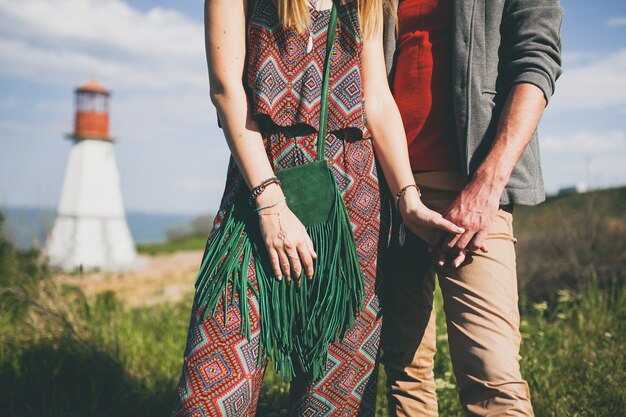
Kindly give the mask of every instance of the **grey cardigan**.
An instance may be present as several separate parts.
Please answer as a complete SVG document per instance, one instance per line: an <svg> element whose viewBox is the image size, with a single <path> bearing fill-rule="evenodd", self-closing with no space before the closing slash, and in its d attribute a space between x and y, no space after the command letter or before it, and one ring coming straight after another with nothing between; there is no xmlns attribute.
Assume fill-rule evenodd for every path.
<svg viewBox="0 0 626 417"><path fill-rule="evenodd" d="M494 139L501 109L512 85L519 83L531 83L540 88L548 101L554 92L555 82L561 73L561 49L560 32L563 11L558 0L453 0L452 68L453 100L463 173L471 176L486 156ZM501 204L518 204L533 205L542 202L545 198L537 134L535 130L531 141L521 156L501 197ZM393 78L393 67L396 42L396 16L398 0L393 0L395 8L385 17L385 55L388 74Z"/></svg>

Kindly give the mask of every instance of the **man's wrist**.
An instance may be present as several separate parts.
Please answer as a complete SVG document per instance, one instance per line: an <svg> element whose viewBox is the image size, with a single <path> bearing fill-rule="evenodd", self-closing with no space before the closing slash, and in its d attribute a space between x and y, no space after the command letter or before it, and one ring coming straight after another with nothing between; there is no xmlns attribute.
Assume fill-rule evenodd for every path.
<svg viewBox="0 0 626 417"><path fill-rule="evenodd" d="M481 205L493 203L499 203L501 196L508 181L508 178L493 172L485 171L477 171L470 182L463 191L467 195L469 192L471 200Z"/></svg>
<svg viewBox="0 0 626 417"><path fill-rule="evenodd" d="M511 170L501 166L500 164L491 162L486 160L476 171L472 177L472 181L492 189L501 193L506 186L510 178Z"/></svg>

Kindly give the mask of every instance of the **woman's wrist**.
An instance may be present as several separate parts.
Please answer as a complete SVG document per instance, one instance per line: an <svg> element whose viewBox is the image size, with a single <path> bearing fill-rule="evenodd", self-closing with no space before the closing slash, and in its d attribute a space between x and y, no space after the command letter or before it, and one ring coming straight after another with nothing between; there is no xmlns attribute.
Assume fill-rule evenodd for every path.
<svg viewBox="0 0 626 417"><path fill-rule="evenodd" d="M278 215L283 212L283 211L287 206L286 198L282 198L276 202L266 206L259 207L255 211L259 217L263 217L267 216Z"/></svg>
<svg viewBox="0 0 626 417"><path fill-rule="evenodd" d="M276 212L282 210L283 206L285 206L281 203L286 203L286 197L284 197L272 203L264 206L261 206L255 209L255 212L258 214L271 213ZM277 210L272 210L275 209Z"/></svg>
<svg viewBox="0 0 626 417"><path fill-rule="evenodd" d="M405 206L408 207L414 207L418 206L421 202L421 198L420 200L421 194L419 190L420 189L413 188L409 188L405 193L403 198Z"/></svg>
<svg viewBox="0 0 626 417"><path fill-rule="evenodd" d="M251 201L257 199L266 189L268 187L274 184L279 185L281 184L279 179L275 176L270 176L262 181L251 189L250 194Z"/></svg>
<svg viewBox="0 0 626 417"><path fill-rule="evenodd" d="M400 211L402 205L406 209L416 208L420 202L421 191L419 187L414 183L405 186L401 188L398 192L395 197L395 205L397 210Z"/></svg>
<svg viewBox="0 0 626 417"><path fill-rule="evenodd" d="M253 200L257 209L266 206L271 205L285 198L285 196L280 185L276 184L272 184L267 186L265 190Z"/></svg>

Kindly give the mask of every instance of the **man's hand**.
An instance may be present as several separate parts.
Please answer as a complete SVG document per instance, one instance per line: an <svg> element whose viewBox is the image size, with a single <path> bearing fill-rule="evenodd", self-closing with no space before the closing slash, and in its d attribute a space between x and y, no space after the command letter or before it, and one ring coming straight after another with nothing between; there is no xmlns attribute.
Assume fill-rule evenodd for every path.
<svg viewBox="0 0 626 417"><path fill-rule="evenodd" d="M480 177L476 177L463 189L447 210L443 214L444 219L464 228L465 232L461 234L451 234L438 230L434 232L429 244L429 249L440 267L449 262L455 269L464 261L467 251L473 252L478 250L489 251L485 242L489 230L499 208L499 200L503 187Z"/></svg>

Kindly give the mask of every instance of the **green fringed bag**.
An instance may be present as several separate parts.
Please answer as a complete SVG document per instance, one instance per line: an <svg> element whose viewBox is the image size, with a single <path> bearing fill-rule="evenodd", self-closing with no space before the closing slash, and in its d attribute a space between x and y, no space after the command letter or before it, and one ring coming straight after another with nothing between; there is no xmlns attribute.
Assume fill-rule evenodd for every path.
<svg viewBox="0 0 626 417"><path fill-rule="evenodd" d="M310 281L302 273L300 286L275 278L260 231L258 216L249 203L249 190L242 186L236 194L230 209L209 243L195 282L196 293L194 301L202 309L203 320L216 309L221 298L224 310L236 302L241 312L241 334L250 337L250 327L247 294L249 290L258 298L261 327L260 334L259 363L265 353L274 362L276 369L284 380L291 380L296 374L315 379L322 376L326 368L329 343L341 338L352 325L356 314L363 308L363 281L348 213L333 175L324 155L328 109L328 91L330 63L337 22L337 7L333 4L328 31L322 91L316 161L276 171L289 207L305 226L318 256L314 263L315 273ZM248 267L253 256L257 278L258 292L248 281Z"/></svg>

